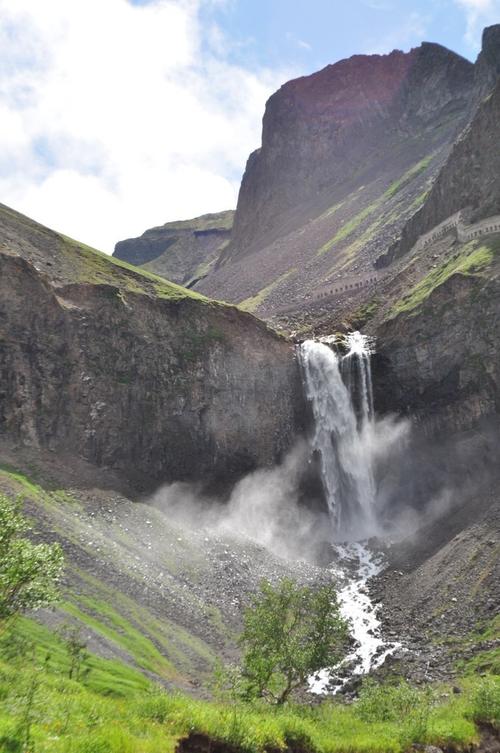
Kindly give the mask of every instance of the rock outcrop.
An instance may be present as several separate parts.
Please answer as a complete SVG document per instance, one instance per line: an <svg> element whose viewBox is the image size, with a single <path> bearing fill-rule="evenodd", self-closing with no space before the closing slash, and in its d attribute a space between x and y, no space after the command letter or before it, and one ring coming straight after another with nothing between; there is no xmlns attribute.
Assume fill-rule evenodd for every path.
<svg viewBox="0 0 500 753"><path fill-rule="evenodd" d="M229 242L234 214L233 209L224 212L204 215L191 220L172 222L145 231L140 237L124 240L117 243L113 255L117 258L137 266L142 266L175 282L186 285L192 284L207 274L208 269L217 259L222 249Z"/></svg>
<svg viewBox="0 0 500 753"><path fill-rule="evenodd" d="M301 380L292 345L250 315L231 307L213 302L152 275L137 273L0 205L0 438L6 441L79 456L96 465L113 469L129 482L148 489L162 482L188 479L227 484L253 468L270 464L289 448L301 426L303 406Z"/></svg>
<svg viewBox="0 0 500 753"><path fill-rule="evenodd" d="M287 83L268 100L263 122L262 147L250 156L242 183L235 220L232 242L221 257L221 263L271 241L294 212L302 219L306 211L321 205L321 199L331 193L332 187L351 178L354 172L362 172L366 178L383 158L390 158L390 150L399 147L410 137L422 137L426 130L453 118L458 126L468 110L474 79L474 67L468 61L438 45L427 43L407 53L395 51L388 55L356 56L329 66L317 73Z"/></svg>
<svg viewBox="0 0 500 753"><path fill-rule="evenodd" d="M452 146L497 81L500 55L500 26L493 26L484 31L482 51L474 64L436 44L425 43L407 53L396 51L384 56L354 56L307 77L288 82L268 100L263 124L262 147L250 156L241 187L231 240L205 278L194 287L205 295L236 302L287 327L290 312L300 320L300 313L315 307L315 291L325 286L341 287L342 279L364 275L373 269L373 264L398 242L406 224L425 203L432 183L448 159ZM485 141L481 146L486 161L492 149L491 175L499 151ZM329 307L344 308L344 301L330 300ZM350 306L361 305L362 296L354 296Z"/></svg>
<svg viewBox="0 0 500 753"><path fill-rule="evenodd" d="M387 253L378 259L377 266L382 267L409 251L421 236L460 210L471 209L470 218L471 222L500 213L500 151L498 147L500 132L500 80L493 90L481 103L470 124L455 144L448 159L439 174L423 206L411 219L403 229L401 240L392 246Z"/></svg>

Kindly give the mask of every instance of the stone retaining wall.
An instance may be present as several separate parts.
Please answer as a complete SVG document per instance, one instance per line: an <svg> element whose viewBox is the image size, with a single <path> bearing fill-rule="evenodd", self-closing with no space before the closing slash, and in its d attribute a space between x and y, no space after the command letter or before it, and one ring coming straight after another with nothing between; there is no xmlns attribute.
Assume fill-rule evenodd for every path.
<svg viewBox="0 0 500 753"><path fill-rule="evenodd" d="M412 252L418 251L424 249L434 242L444 237L450 233L454 233L455 237L461 242L467 242L477 237L498 232L500 232L500 215L496 215L488 218L483 219L471 225L465 222L465 219L470 210L466 209L458 212L448 218L427 233L421 236L413 247Z"/></svg>
<svg viewBox="0 0 500 753"><path fill-rule="evenodd" d="M355 291L377 281L381 275L374 270L363 275L351 276L332 281L317 288L312 295L313 300L317 300L330 297L334 295L341 295Z"/></svg>

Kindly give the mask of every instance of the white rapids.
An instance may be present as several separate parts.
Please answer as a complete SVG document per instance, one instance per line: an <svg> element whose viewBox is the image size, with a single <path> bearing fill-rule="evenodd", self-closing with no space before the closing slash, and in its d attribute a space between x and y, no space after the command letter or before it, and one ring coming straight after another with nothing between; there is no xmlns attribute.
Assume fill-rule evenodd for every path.
<svg viewBox="0 0 500 753"><path fill-rule="evenodd" d="M379 666L400 644L387 642L382 639L377 606L371 601L367 582L383 568L383 558L371 551L365 541L378 533L376 501L375 465L376 453L376 421L374 413L370 359L372 344L369 338L355 331L346 337L348 353L342 357L332 348L335 338L326 338L321 342L307 340L301 347L301 358L304 371L306 394L311 404L315 427L312 445L319 458L323 485L332 523L332 536L338 560L332 568L340 584L338 595L341 614L349 623L354 645L352 652L336 667L325 669L310 680L310 690L316 693L339 692L353 675L362 675Z"/></svg>
<svg viewBox="0 0 500 753"><path fill-rule="evenodd" d="M397 642L387 642L381 637L378 607L371 600L367 586L369 579L378 573L383 567L383 560L369 549L365 543L357 542L335 546L339 559L338 564L331 568L342 585L338 592L338 598L341 615L347 620L355 648L336 666L322 671L310 679L309 687L311 692L318 694L339 692L351 677L365 674L382 665L388 655L392 653L402 645Z"/></svg>

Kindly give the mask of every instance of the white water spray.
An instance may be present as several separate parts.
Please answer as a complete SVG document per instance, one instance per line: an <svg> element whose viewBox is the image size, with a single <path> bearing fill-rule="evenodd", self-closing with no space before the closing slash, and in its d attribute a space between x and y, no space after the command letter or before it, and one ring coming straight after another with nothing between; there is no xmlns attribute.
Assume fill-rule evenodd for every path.
<svg viewBox="0 0 500 753"><path fill-rule="evenodd" d="M375 487L370 449L374 418L370 363L370 346L368 338L354 332L347 340L349 351L342 359L326 344L310 340L303 343L301 351L305 374L306 394L311 403L315 422L315 433L312 441L314 450L319 454L322 480L336 540L359 540L377 534L375 512Z"/></svg>

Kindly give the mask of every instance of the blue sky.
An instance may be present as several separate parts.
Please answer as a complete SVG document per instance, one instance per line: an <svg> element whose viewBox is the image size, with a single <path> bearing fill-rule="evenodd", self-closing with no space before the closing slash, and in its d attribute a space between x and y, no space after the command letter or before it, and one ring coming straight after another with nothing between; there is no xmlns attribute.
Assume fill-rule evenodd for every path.
<svg viewBox="0 0 500 753"><path fill-rule="evenodd" d="M478 53L482 27L500 21L500 0L221 0L0 0L0 200L56 229L111 253L117 240L140 234L150 226L235 206L240 180L249 153L259 145L262 115L267 97L287 80L316 70L354 53L384 53L396 48L407 50L424 40L439 42L473 60Z"/></svg>
<svg viewBox="0 0 500 753"><path fill-rule="evenodd" d="M497 18L500 22L500 6L496 3L480 2L459 3L449 0L355 0L349 2L329 0L236 0L204 6L203 16L208 25L215 22L224 32L230 42L229 53L233 61L249 65L279 66L284 64L300 66L309 72L356 53L387 52L395 48L407 49L424 41L436 41L471 59L475 57L479 49L481 23Z"/></svg>

